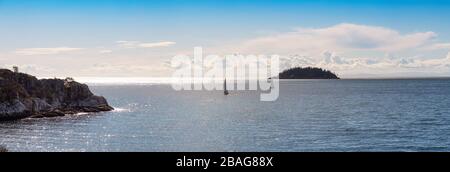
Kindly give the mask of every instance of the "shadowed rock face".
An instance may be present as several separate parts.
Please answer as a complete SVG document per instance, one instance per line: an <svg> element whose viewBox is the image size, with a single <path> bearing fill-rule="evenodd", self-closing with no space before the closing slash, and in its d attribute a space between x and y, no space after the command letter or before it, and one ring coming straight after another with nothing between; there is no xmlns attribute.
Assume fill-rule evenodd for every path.
<svg viewBox="0 0 450 172"><path fill-rule="evenodd" d="M70 80L52 79L45 79L39 80L33 76L21 73L15 73L9 70L4 69L0 69L0 120L7 120L24 118L29 117L46 117L63 116L66 114L72 114L82 112L93 112L110 111L114 109L108 105L108 103L104 97L94 95L89 89L87 85L78 83Z"/></svg>

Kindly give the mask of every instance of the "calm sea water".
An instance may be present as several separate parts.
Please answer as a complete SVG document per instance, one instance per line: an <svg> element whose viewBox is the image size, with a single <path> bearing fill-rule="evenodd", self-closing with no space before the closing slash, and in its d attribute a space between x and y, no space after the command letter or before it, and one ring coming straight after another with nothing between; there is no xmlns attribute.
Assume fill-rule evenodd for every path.
<svg viewBox="0 0 450 172"><path fill-rule="evenodd" d="M79 115L48 119L27 119L19 121L0 123L0 144L5 145L12 151L450 151L450 80L443 79L425 80L323 80L282 81L279 101L273 102L259 102L259 92L232 92L230 96L224 96L222 92L190 91L176 92L168 85L114 85L90 86L94 93L107 97L112 106L116 107L117 111L95 114Z"/></svg>

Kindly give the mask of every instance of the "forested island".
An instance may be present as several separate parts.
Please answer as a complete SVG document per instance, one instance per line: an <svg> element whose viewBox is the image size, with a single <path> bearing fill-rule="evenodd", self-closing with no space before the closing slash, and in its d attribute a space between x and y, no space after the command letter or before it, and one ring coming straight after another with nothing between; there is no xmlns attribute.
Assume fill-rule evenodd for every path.
<svg viewBox="0 0 450 172"><path fill-rule="evenodd" d="M279 74L279 79L340 79L336 74L328 70L323 69L319 68L309 67L301 68L303 67L295 67L297 68L292 68L284 71Z"/></svg>

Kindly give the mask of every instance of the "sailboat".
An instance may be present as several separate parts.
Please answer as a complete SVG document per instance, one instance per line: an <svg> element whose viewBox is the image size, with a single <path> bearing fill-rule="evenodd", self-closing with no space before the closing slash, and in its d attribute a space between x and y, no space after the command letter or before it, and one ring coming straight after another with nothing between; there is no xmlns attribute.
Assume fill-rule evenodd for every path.
<svg viewBox="0 0 450 172"><path fill-rule="evenodd" d="M227 82L225 77L224 84L224 95L229 95L229 91L227 89Z"/></svg>

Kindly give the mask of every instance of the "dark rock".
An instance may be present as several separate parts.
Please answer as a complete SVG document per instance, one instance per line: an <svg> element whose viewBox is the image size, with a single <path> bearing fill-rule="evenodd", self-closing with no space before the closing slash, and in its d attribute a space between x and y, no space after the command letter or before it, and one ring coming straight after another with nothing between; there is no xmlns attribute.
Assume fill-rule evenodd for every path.
<svg viewBox="0 0 450 172"><path fill-rule="evenodd" d="M67 114L74 114L82 112L95 112L110 111L114 109L108 105L107 100L103 97L94 95L89 89L87 85L76 82L71 79L62 80L60 79L45 79L39 80L35 77L27 74L19 73L15 73L9 70L4 69L0 69L0 120L7 120L24 118L29 117L37 118L48 117L54 117L63 116Z"/></svg>

